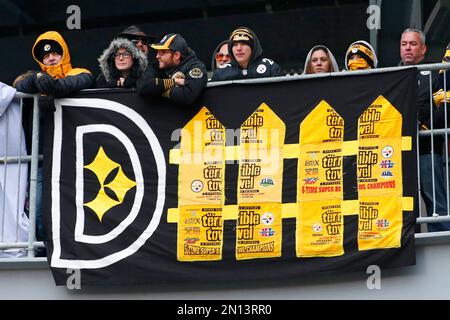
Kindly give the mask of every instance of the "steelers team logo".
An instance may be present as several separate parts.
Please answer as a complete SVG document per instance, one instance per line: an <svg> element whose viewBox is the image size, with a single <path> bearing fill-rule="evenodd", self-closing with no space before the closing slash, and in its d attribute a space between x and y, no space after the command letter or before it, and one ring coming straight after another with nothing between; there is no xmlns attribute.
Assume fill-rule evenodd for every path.
<svg viewBox="0 0 450 320"><path fill-rule="evenodd" d="M264 64L261 64L257 67L256 71L260 74L262 74L266 72L267 68Z"/></svg>
<svg viewBox="0 0 450 320"><path fill-rule="evenodd" d="M388 159L392 157L394 152L394 151L393 147L389 146L385 146L382 150L381 152L383 157L383 158Z"/></svg>
<svg viewBox="0 0 450 320"><path fill-rule="evenodd" d="M198 193L202 191L203 187L204 186L202 181L200 180L194 180L193 182L192 180L191 186L191 190L196 193Z"/></svg>
<svg viewBox="0 0 450 320"><path fill-rule="evenodd" d="M53 240L53 250L50 260L50 266L58 268L97 269L111 265L132 255L139 250L154 233L158 227L162 217L165 200L166 174L166 162L160 142L147 121L133 109L121 103L104 99L86 99L68 98L55 100L52 160L52 181L59 181L52 186L51 194L55 201L51 207ZM114 113L115 121L93 121L91 120L108 112ZM64 121L81 111L87 117L81 121ZM141 145L138 149L129 137L130 133L139 137ZM68 177L74 177L73 187L60 184ZM143 161L151 161L153 170L144 170ZM73 146L69 148L63 148L63 137ZM65 194L74 189L65 201L61 201L61 194ZM71 224L64 220L68 213L71 217Z"/></svg>
<svg viewBox="0 0 450 320"><path fill-rule="evenodd" d="M268 212L267 212L263 214L261 220L263 224L267 226L273 224L274 219L274 215L272 213Z"/></svg>
<svg viewBox="0 0 450 320"><path fill-rule="evenodd" d="M315 223L312 227L314 233L318 233L322 231L322 227L321 223Z"/></svg>

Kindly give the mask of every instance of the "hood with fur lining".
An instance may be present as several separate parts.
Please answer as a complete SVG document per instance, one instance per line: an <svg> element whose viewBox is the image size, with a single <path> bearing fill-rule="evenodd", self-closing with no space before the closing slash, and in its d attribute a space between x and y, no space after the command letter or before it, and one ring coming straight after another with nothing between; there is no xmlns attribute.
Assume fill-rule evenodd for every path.
<svg viewBox="0 0 450 320"><path fill-rule="evenodd" d="M144 53L137 48L132 42L127 39L123 38L117 38L111 42L108 48L103 51L102 55L98 59L100 69L106 80L109 81L113 80L117 71L115 67L114 56L117 51L121 48L125 49L130 52L133 58L133 64L132 69L136 69L138 76L140 76L144 73L147 67L148 63L147 58Z"/></svg>

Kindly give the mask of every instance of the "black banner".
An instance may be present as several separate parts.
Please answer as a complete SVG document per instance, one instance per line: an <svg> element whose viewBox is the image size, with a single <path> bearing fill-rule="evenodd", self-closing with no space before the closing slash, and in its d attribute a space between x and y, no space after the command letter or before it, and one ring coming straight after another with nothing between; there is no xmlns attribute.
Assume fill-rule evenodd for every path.
<svg viewBox="0 0 450 320"><path fill-rule="evenodd" d="M400 71L368 75L354 75L258 84L236 84L208 88L196 108L176 105L163 98L145 99L132 92L118 91L92 91L70 98L56 100L56 112L46 115L44 142L44 208L49 262L57 285L63 285L78 269L82 285L188 282L222 282L293 278L312 272L365 270L370 264L384 268L415 264L414 241L415 205L417 185L416 152L416 68Z"/></svg>

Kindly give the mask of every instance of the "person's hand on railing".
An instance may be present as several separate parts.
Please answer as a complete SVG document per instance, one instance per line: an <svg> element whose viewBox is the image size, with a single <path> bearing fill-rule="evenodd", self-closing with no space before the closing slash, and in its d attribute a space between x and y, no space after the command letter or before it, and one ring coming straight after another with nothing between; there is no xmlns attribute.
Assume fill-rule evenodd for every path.
<svg viewBox="0 0 450 320"><path fill-rule="evenodd" d="M55 87L56 84L54 79L47 73L43 72L40 72L36 74L36 76L35 83L36 87L40 93L50 95L54 93Z"/></svg>
<svg viewBox="0 0 450 320"><path fill-rule="evenodd" d="M450 103L450 91L445 92L443 89L440 89L440 90L434 93L433 96L433 100L435 104L435 105L439 107L441 105L445 102L446 99L447 103Z"/></svg>

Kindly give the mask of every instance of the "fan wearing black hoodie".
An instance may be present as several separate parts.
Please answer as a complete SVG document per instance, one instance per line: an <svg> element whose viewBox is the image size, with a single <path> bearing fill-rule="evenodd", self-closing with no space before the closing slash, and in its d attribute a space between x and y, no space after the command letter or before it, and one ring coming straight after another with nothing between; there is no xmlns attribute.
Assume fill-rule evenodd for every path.
<svg viewBox="0 0 450 320"><path fill-rule="evenodd" d="M137 83L137 90L141 95L148 96L162 96L168 98L176 103L188 105L194 103L201 94L206 86L207 78L206 67L197 57L194 51L190 49L185 40L180 34L167 34L162 38L160 42L150 46L157 51L158 69L150 65L145 74Z"/></svg>
<svg viewBox="0 0 450 320"><path fill-rule="evenodd" d="M242 79L261 78L283 76L280 66L272 60L267 58L262 58L263 50L258 38L254 32L248 28L244 27L239 27L231 33L228 43L228 49L231 54L232 59L230 64L226 64L223 68L217 69L211 80L214 81L238 80Z"/></svg>

